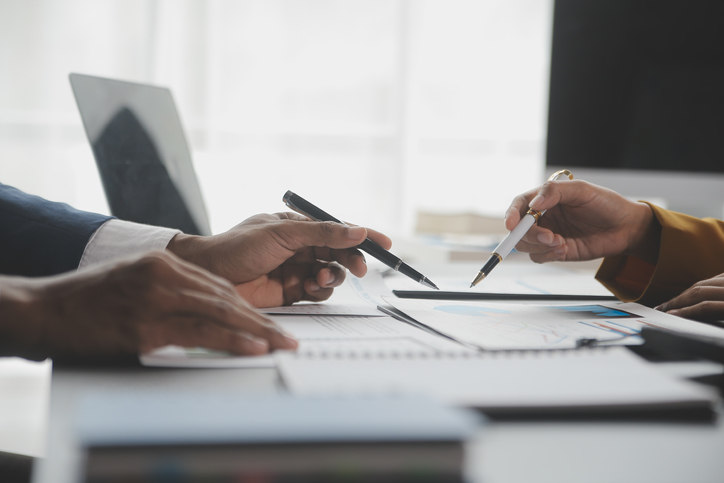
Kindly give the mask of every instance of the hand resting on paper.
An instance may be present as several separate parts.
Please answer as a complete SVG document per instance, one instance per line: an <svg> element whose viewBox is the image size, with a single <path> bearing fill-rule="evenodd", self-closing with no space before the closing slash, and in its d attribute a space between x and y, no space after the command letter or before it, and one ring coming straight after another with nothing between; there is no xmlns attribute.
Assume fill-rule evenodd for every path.
<svg viewBox="0 0 724 483"><path fill-rule="evenodd" d="M38 360L48 357L63 361L106 362L125 361L147 351L170 344L192 347L197 346L226 351L236 354L262 354L274 349L294 349L298 344L240 297L229 282L166 252L157 252L138 258L46 278L0 277L0 356L12 355Z"/></svg>
<svg viewBox="0 0 724 483"><path fill-rule="evenodd" d="M705 321L724 321L724 273L718 276L698 282L688 289L679 295L657 307L657 310L661 310L674 315L690 319Z"/></svg>

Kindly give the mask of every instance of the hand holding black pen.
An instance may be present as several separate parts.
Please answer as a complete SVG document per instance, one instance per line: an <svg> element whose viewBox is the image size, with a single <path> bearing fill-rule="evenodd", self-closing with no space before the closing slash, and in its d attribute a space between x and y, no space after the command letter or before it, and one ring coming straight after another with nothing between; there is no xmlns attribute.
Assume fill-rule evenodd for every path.
<svg viewBox="0 0 724 483"><path fill-rule="evenodd" d="M369 254L391 268L430 288L439 289L436 285L426 277L405 263L399 258L383 248L371 239L367 238L357 248ZM284 203L291 209L311 219L318 221L330 221L342 224L344 223L291 191L287 191L283 198Z"/></svg>

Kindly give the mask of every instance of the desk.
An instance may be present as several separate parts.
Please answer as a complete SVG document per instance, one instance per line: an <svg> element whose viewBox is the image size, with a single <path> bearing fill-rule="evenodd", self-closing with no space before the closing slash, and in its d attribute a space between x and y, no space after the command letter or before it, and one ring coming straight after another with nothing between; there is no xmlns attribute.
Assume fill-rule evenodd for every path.
<svg viewBox="0 0 724 483"><path fill-rule="evenodd" d="M36 457L43 454L45 445L46 418L48 407L51 366L50 361L38 362L32 362L17 358L0 358L0 451L32 456Z"/></svg>
<svg viewBox="0 0 724 483"><path fill-rule="evenodd" d="M499 483L514 482L631 482L672 483L719 482L724 480L724 423L721 419L713 423L657 422L503 421L492 421L467 446L467 473L473 482ZM163 389L174 391L214 391L223 388L251 395L269 395L283 390L275 369L153 370L147 368L99 369L54 368L52 379L47 458L36 467L33 483L65 483L63 476L72 462L68 444L74 406L84 394L100 389L121 390L130 395Z"/></svg>
<svg viewBox="0 0 724 483"><path fill-rule="evenodd" d="M467 452L467 470L472 482L500 483L509 482L601 482L628 481L657 483L674 482L720 482L724 474L724 423L720 420L713 424L646 422L558 422L554 421L518 422L492 422L469 444ZM74 406L83 395L101 389L122 390L129 394L161 389L172 391L213 391L219 388L242 391L246 394L271 394L282 390L274 369L175 370L153 370L138 368L103 370L61 369L55 368L52 380L47 459L35 467L34 483L64 483L68 465L73 463L67 445Z"/></svg>

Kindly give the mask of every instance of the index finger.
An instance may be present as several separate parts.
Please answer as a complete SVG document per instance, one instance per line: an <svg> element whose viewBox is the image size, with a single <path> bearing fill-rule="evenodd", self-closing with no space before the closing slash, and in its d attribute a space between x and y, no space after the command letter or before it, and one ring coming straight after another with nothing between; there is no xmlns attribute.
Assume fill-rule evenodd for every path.
<svg viewBox="0 0 724 483"><path fill-rule="evenodd" d="M505 227L510 231L514 229L520 221L522 216L529 208L529 203L536 195L538 191L538 188L528 191L515 197L506 211L504 216L505 218Z"/></svg>
<svg viewBox="0 0 724 483"><path fill-rule="evenodd" d="M581 180L561 180L559 181L548 181L539 187L528 191L518 196L514 199L505 215L506 228L512 230L518 223L523 215L529 208L538 211L542 211L551 209L560 204L567 205L577 205L583 203L588 200L591 196L590 184Z"/></svg>
<svg viewBox="0 0 724 483"><path fill-rule="evenodd" d="M386 235L376 230L369 228L365 228L367 231L367 237L374 241L385 249L389 250L392 245L391 239ZM296 221L315 223L330 223L328 222L321 222L315 221L307 217L294 212L285 212L276 214L281 218ZM344 222L343 226L354 227L358 227L358 225L352 223ZM335 247L329 246L329 248L337 248Z"/></svg>
<svg viewBox="0 0 724 483"><path fill-rule="evenodd" d="M384 234L375 230L366 227L367 233L367 237L375 242L388 251L392 246L392 242L390 238Z"/></svg>
<svg viewBox="0 0 724 483"><path fill-rule="evenodd" d="M561 180L559 181L548 181L539 188L536 195L529 203L530 208L540 211L544 210L548 210L558 205L564 205L575 206L580 205L589 201L598 194L606 192L613 193L609 190L601 187L597 187L583 180Z"/></svg>
<svg viewBox="0 0 724 483"><path fill-rule="evenodd" d="M173 307L169 311L171 315L178 317L192 317L212 323L219 328L208 327L208 332L219 331L221 327L226 330L240 330L263 340L272 348L296 348L296 341L285 334L283 330L266 317L248 305L240 296L236 295L236 300L190 290L170 291L167 297L174 302Z"/></svg>
<svg viewBox="0 0 724 483"><path fill-rule="evenodd" d="M357 226L350 226L334 222L298 221L289 221L272 227L278 243L288 250L295 252L308 247L324 247L332 249L346 249L355 247L361 244L368 236L384 248L391 247L391 240L380 232Z"/></svg>

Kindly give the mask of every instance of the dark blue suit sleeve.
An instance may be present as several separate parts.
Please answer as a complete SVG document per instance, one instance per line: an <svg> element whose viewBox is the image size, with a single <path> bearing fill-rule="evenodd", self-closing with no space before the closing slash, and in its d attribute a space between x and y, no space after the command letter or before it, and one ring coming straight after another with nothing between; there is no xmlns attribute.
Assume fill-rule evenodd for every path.
<svg viewBox="0 0 724 483"><path fill-rule="evenodd" d="M77 210L66 204L49 201L39 197L27 194L15 188L0 183L0 273L8 275L39 276L51 275L76 269L89 239L96 230L111 217Z"/></svg>

